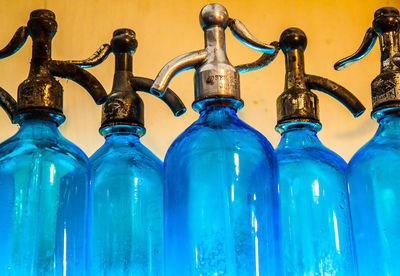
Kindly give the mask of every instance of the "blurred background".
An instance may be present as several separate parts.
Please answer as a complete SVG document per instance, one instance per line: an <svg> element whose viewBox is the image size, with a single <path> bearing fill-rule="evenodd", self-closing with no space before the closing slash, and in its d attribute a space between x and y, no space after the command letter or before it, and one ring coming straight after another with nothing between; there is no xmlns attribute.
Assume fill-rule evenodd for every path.
<svg viewBox="0 0 400 276"><path fill-rule="evenodd" d="M339 83L354 93L367 108L366 113L356 119L338 101L317 91L320 101L320 116L323 127L319 135L323 143L348 161L359 148L372 137L378 124L370 118L371 107L370 84L379 71L380 61L379 45L375 46L367 57L340 72L334 70L333 65L336 61L354 52L359 46L367 29L371 26L375 9L386 6L400 7L400 0L379 1L375 0L350 1L346 0L272 0L266 1L244 0L222 0L218 2L226 7L231 18L239 18L258 39L267 42L278 40L281 32L290 27L300 27L308 36L308 44L305 54L306 73L322 76ZM0 48L6 45L18 27L26 24L33 9L46 8L55 12L58 25L58 32L53 41L53 58L61 60L82 59L89 57L101 44L110 42L114 29L125 27L135 30L139 45L134 58L134 75L153 78L168 61L181 54L203 48L203 33L199 24L199 11L210 1L174 1L162 0L152 1L118 0L114 1L98 0L83 1L3 0L0 16ZM238 114L243 120L266 136L275 147L279 141L280 136L274 129L276 122L276 99L283 90L285 70L283 53L279 53L275 61L265 68L241 75L241 94L246 106ZM194 98L193 81L194 70L190 70L177 75L169 85L181 98L188 108L187 114L176 119L165 104L151 95L141 93L145 104L145 121L147 133L142 139L143 143L162 159L173 140L199 116L190 108ZM103 144L104 138L97 133L100 125L101 107L95 105L88 93L74 82L61 80L64 90L64 110L67 120L60 128L65 137L79 146L90 156ZM32 45L29 37L25 46L15 55L0 61L0 86L16 97L18 85L28 76ZM238 42L227 29L226 36L228 57L233 65L251 62L258 58L260 54ZM114 58L112 54L102 65L88 70L100 80L108 92L111 88L114 68ZM0 142L17 132L18 126L10 124L4 111L0 111Z"/></svg>

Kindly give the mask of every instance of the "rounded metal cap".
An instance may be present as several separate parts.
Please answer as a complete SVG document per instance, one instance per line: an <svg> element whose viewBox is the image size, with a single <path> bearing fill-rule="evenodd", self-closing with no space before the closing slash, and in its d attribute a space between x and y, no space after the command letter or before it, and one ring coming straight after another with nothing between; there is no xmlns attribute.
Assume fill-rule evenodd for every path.
<svg viewBox="0 0 400 276"><path fill-rule="evenodd" d="M303 51L305 51L307 44L307 38L305 34L301 29L295 28L291 28L287 29L281 34L279 44L280 48L285 52L286 52L292 49L297 49Z"/></svg>
<svg viewBox="0 0 400 276"><path fill-rule="evenodd" d="M39 9L31 12L29 21L28 22L28 26L30 35L34 38L42 39L46 39L47 36L53 37L57 31L57 27L56 16L52 11L44 9Z"/></svg>
<svg viewBox="0 0 400 276"><path fill-rule="evenodd" d="M201 12L200 13L200 22L202 29L206 29L212 26L219 26L223 28L224 29L228 26L228 22L229 18L228 13L225 7L219 4L209 4L202 8Z"/></svg>
<svg viewBox="0 0 400 276"><path fill-rule="evenodd" d="M399 31L400 27L400 21L399 12L396 8L390 7L386 7L384 8L378 9L375 13L373 23L373 27L376 32L380 34L386 32L394 32Z"/></svg>
<svg viewBox="0 0 400 276"><path fill-rule="evenodd" d="M45 9L39 9L32 11L30 15L30 19L48 19L55 20L56 16L55 15L52 11Z"/></svg>
<svg viewBox="0 0 400 276"><path fill-rule="evenodd" d="M138 43L136 39L136 35L134 31L130 29L124 28L122 29L118 29L113 32L113 37L110 44L111 46L111 51L115 53L134 53L138 47Z"/></svg>
<svg viewBox="0 0 400 276"><path fill-rule="evenodd" d="M394 16L398 16L400 15L399 10L393 7L384 7L377 10L376 11L374 15L374 18L376 18L383 15L384 16L391 16L396 15Z"/></svg>

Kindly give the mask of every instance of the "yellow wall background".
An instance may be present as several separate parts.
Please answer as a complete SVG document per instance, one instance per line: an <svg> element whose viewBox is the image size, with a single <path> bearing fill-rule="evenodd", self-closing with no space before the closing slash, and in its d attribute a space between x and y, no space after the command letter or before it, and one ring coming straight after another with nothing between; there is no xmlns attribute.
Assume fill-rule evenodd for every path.
<svg viewBox="0 0 400 276"><path fill-rule="evenodd" d="M310 1L290 0L248 1L221 0L232 18L239 18L258 39L268 42L278 40L282 31L289 27L300 27L308 36L308 46L305 54L306 72L326 77L339 83L357 95L367 108L365 114L356 119L339 103L328 96L319 93L321 117L323 128L319 135L323 143L347 160L374 134L377 124L371 118L370 82L379 73L379 46L375 46L367 57L341 72L334 71L333 64L339 59L349 55L357 49L367 29L372 23L374 11L380 7L389 6L400 8L400 0L379 1L375 0L314 0ZM133 0L49 1L3 0L0 12L0 45L6 45L17 28L27 23L31 10L45 7L55 12L58 23L58 32L53 41L53 58L62 60L88 58L102 43L109 43L114 29L125 27L133 29L136 33L139 44L134 60L134 75L154 78L165 63L180 54L203 48L203 33L200 27L198 17L200 10L209 1L137 1ZM283 89L284 81L284 58L281 52L273 63L261 70L244 74L241 78L241 90L245 106L239 113L240 117L262 133L276 146L280 136L274 130L276 119L276 99ZM199 116L190 108L193 100L193 71L186 71L175 77L170 86L182 99L188 108L188 112L180 118L173 117L166 106L153 96L143 94L147 135L141 141L162 159L173 139ZM61 80L64 87L64 109L67 119L60 129L65 136L79 146L90 156L105 141L98 133L100 122L100 109L83 89L71 81ZM31 39L17 54L0 61L0 86L16 97L17 86L27 77L31 52ZM227 52L232 65L254 61L260 54L240 44L227 30ZM89 70L101 81L107 90L111 89L115 58L111 57L101 65ZM0 142L17 132L18 126L11 125L5 113L0 111Z"/></svg>

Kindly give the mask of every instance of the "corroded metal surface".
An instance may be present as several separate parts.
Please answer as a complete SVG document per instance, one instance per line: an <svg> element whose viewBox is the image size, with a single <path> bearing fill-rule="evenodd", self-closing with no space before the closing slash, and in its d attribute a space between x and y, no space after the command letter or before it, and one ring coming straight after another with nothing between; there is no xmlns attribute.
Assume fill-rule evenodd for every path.
<svg viewBox="0 0 400 276"><path fill-rule="evenodd" d="M381 54L381 73L371 82L372 100L373 110L372 115L383 109L396 107L400 107L400 46L399 42L400 28L400 17L399 12L396 8L390 7L386 7L377 10L375 13L372 27L368 29L359 49L352 55L337 62L334 66L336 70L340 70L350 65L356 61L367 55L375 43L376 39L379 39Z"/></svg>
<svg viewBox="0 0 400 276"><path fill-rule="evenodd" d="M115 70L112 90L109 95L108 99L103 106L102 113L102 123L101 128L116 125L130 125L139 126L144 129L144 104L137 91L150 93L150 88L153 83L152 79L133 76L132 72L133 64L133 55L138 45L134 31L129 29L119 29L113 32L113 37L110 44L104 44L88 59L81 61L73 61L71 62L81 67L93 67L105 60L109 53L113 53L115 57ZM175 116L179 116L185 113L186 109L184 105L176 94L172 90L168 89L160 99L168 105Z"/></svg>
<svg viewBox="0 0 400 276"><path fill-rule="evenodd" d="M236 70L240 73L243 73L251 71L260 69L266 66L272 62L275 59L279 52L279 43L275 41L270 44L275 47L275 51L272 53L263 53L260 58L253 62L245 64L235 66Z"/></svg>
<svg viewBox="0 0 400 276"><path fill-rule="evenodd" d="M107 97L105 90L94 76L77 66L69 62L52 60L51 55L51 42L57 30L57 24L54 13L48 10L36 10L31 13L30 18L26 27L20 27L6 47L0 50L0 58L4 58L13 54L23 45L29 35L33 40L31 65L28 78L19 85L18 90L18 101L15 113L13 122L18 123L18 114L27 113L34 113L41 117L46 117L46 113L60 125L64 120L63 109L63 88L54 76L71 79L81 85L91 94L95 101L99 104L103 103ZM10 102L5 106L10 106ZM10 99L11 96L6 98Z"/></svg>
<svg viewBox="0 0 400 276"><path fill-rule="evenodd" d="M13 97L7 92L4 89L0 88L0 106L3 108L10 119L12 122L13 120L13 118L17 110L17 104Z"/></svg>
<svg viewBox="0 0 400 276"><path fill-rule="evenodd" d="M16 52L23 46L27 39L29 35L27 29L27 27L23 26L19 28L18 28L14 35L10 41L4 48L0 50L0 58L5 58L12 55Z"/></svg>
<svg viewBox="0 0 400 276"><path fill-rule="evenodd" d="M229 18L227 10L222 5L216 4L211 4L204 6L200 13L200 24L204 32L205 48L194 52L184 54L173 59L162 68L157 76L151 89L153 94L162 96L167 88L171 79L177 74L185 70L192 69L196 70L194 83L195 95L195 101L192 106L195 110L199 109L198 103L206 99L215 98L232 98L240 101L240 85L239 72L246 72L260 68L260 61L252 65L243 65L237 70L229 61L226 54L225 43L225 30L228 26L236 38L246 45L258 51L269 54L262 57L265 66L267 62L264 60L270 60L274 58L274 52L276 52L276 45L265 44L254 37L250 33L239 20ZM242 102L238 107L242 107Z"/></svg>
<svg viewBox="0 0 400 276"><path fill-rule="evenodd" d="M109 44L104 44L100 46L100 47L94 54L87 59L80 61L70 61L73 63L83 68L93 67L98 65L102 63L108 56L111 52L111 48Z"/></svg>
<svg viewBox="0 0 400 276"><path fill-rule="evenodd" d="M318 97L310 90L312 89L327 93L345 105L352 113L356 117L360 115L365 111L365 107L361 103L351 92L334 82L322 77L306 74L304 67L304 54L307 44L307 40L306 36L302 30L295 28L289 28L282 33L280 38L279 45L285 55L286 68L285 85L284 92L278 97L277 101L278 129L280 124L292 122L298 122L305 121L319 123L319 110Z"/></svg>

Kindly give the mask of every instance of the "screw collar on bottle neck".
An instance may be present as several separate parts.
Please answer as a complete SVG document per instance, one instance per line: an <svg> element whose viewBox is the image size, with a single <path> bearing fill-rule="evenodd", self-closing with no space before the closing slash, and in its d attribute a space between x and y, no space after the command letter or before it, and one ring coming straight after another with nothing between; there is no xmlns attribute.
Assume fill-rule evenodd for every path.
<svg viewBox="0 0 400 276"><path fill-rule="evenodd" d="M157 76L151 89L151 92L156 95L163 95L170 81L174 76L182 71L189 69L196 69L194 80L195 100L193 104L193 108L198 111L202 108L204 100L213 99L233 99L237 102L236 107L241 108L243 104L240 98L240 84L239 75L240 71L232 65L227 58L225 46L225 30L228 26L236 38L246 45L258 51L269 53L276 52L276 47L261 42L251 35L239 20L229 18L227 10L222 5L216 4L211 4L204 6L200 13L200 24L204 32L205 48L200 50L178 56L163 67ZM247 67L242 73L260 68Z"/></svg>
<svg viewBox="0 0 400 276"><path fill-rule="evenodd" d="M373 109L372 116L377 118L382 111L400 107L400 46L399 42L400 28L400 17L399 12L396 8L390 7L386 7L377 10L374 15L374 19L371 27L367 31L359 49L354 54L339 61L334 66L337 71L347 67L353 63L367 55L374 45L377 38L379 39L381 54L381 73L371 82L372 102Z"/></svg>
<svg viewBox="0 0 400 276"><path fill-rule="evenodd" d="M138 45L135 32L130 29L119 29L113 32L113 37L110 44L104 44L88 59L81 61L73 61L71 62L81 67L92 67L97 65L104 61L111 52L115 55L115 70L112 90L109 95L108 99L103 106L102 113L102 120L101 129L113 126L119 126L124 125L141 127L140 135L145 135L144 120L144 105L142 100L136 91L140 91L149 93L153 80L145 78L133 76L133 57ZM185 113L186 109L184 105L176 94L172 90L168 89L160 99L168 105L175 116L179 116Z"/></svg>
<svg viewBox="0 0 400 276"><path fill-rule="evenodd" d="M5 58L15 53L22 47L29 36L33 39L31 66L28 78L18 86L18 99L17 103L13 102L11 96L5 91L0 92L4 95L0 97L1 105L14 114L9 114L12 119L13 123L19 123L23 114L35 114L39 117L48 118L55 121L59 126L65 119L63 112L63 89L59 82L54 78L55 76L69 79L75 81L86 89L91 95L97 104L103 103L106 99L107 95L104 89L95 77L79 67L67 61L56 61L51 58L51 42L57 30L57 24L54 13L48 10L36 10L31 13L30 18L26 27L20 27L16 32L7 46L0 51L0 58Z"/></svg>
<svg viewBox="0 0 400 276"><path fill-rule="evenodd" d="M353 94L343 87L325 78L306 74L304 68L304 54L307 44L307 40L306 36L302 30L295 28L289 28L282 33L280 38L279 45L285 55L286 72L285 81L285 87L284 92L277 98L277 116L278 122L276 127L279 132L282 128L282 124L297 122L306 122L320 124L319 117L319 108L318 97L310 90L312 89L327 93L346 106L352 113L356 117L362 114L365 109L364 107Z"/></svg>

